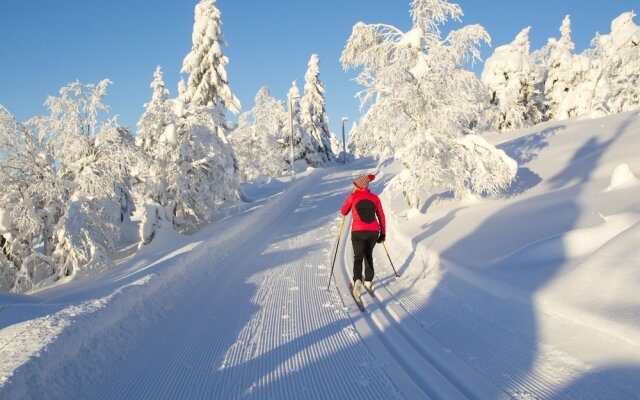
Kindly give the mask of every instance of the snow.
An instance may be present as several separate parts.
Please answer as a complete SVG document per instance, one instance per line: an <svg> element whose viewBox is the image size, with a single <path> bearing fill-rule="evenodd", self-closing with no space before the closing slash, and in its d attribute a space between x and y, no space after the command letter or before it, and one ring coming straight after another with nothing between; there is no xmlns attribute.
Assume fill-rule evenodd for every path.
<svg viewBox="0 0 640 400"><path fill-rule="evenodd" d="M11 217L8 211L0 207L0 235L6 235L10 234L11 230L13 224L12 223Z"/></svg>
<svg viewBox="0 0 640 400"><path fill-rule="evenodd" d="M150 246L122 251L118 266L106 273L24 295L0 294L0 398L335 398L409 399L420 398L638 398L640 366L640 247L640 186L636 178L640 172L640 116L635 111L595 120L566 120L484 137L519 163L517 179L501 199L456 199L444 193L432 195L419 209L407 208L403 197L385 188L403 169L396 160L378 166L368 158L329 168L308 169L291 182L288 177L262 179L242 187L248 202L218 211L219 220L191 236L160 231ZM370 188L381 195L388 222L387 247L376 246L375 299L364 293L365 313L358 311L347 291L352 255L347 228L338 241L339 210L355 176L368 172L377 174ZM338 253L333 282L327 292L332 257L337 247Z"/></svg>
<svg viewBox="0 0 640 400"><path fill-rule="evenodd" d="M632 21L636 14L633 12L626 12L615 18L611 24L611 34L606 37L611 40L615 48L620 48L631 41L637 44L640 43L640 28Z"/></svg>
<svg viewBox="0 0 640 400"><path fill-rule="evenodd" d="M481 78L483 82L491 88L498 88L507 84L507 77L514 74L518 74L524 71L527 72L529 65L528 57L529 47L528 35L531 27L527 27L520 32L511 44L501 46L497 47L493 55L488 58L485 63Z"/></svg>
<svg viewBox="0 0 640 400"><path fill-rule="evenodd" d="M399 44L404 45L408 47L412 47L421 50L425 47L425 42L424 38L425 34L421 28L417 27L410 30L402 35L401 39L399 40Z"/></svg>
<svg viewBox="0 0 640 400"><path fill-rule="evenodd" d="M159 142L168 144L172 146L176 146L178 142L176 128L175 124L171 123L166 126L163 133L160 137Z"/></svg>
<svg viewBox="0 0 640 400"><path fill-rule="evenodd" d="M640 182L636 176L633 173L627 163L621 163L613 172L611 179L611 184L607 187L606 191L625 188L640 184Z"/></svg>

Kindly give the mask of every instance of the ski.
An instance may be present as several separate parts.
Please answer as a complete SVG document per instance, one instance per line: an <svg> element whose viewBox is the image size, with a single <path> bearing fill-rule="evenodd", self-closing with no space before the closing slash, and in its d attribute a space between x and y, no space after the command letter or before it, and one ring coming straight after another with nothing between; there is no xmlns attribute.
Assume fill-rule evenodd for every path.
<svg viewBox="0 0 640 400"><path fill-rule="evenodd" d="M353 286L351 283L349 286L349 292L354 301L361 312L364 312L365 310L364 304L363 303L361 299L357 299L353 293Z"/></svg>
<svg viewBox="0 0 640 400"><path fill-rule="evenodd" d="M376 297L374 292L373 288L370 289L368 288L364 285L363 286L372 298Z"/></svg>

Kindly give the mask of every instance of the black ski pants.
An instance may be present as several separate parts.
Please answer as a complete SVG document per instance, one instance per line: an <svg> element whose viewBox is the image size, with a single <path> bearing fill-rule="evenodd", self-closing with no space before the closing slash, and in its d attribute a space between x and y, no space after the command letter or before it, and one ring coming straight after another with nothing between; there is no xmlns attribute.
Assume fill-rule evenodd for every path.
<svg viewBox="0 0 640 400"><path fill-rule="evenodd" d="M378 238L380 232L376 231L354 231L351 235L354 254L353 281L362 280L362 269L363 261L364 259L365 271L365 281L372 281L374 276L373 255L373 250Z"/></svg>

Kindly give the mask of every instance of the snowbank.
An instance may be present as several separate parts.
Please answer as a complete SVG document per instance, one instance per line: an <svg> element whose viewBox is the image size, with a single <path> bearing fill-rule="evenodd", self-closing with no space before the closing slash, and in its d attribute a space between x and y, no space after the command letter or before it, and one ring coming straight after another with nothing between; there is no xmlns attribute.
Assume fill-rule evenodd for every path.
<svg viewBox="0 0 640 400"><path fill-rule="evenodd" d="M640 234L640 185L637 177L640 170L640 117L635 111L595 120L552 122L507 134L489 135L488 139L519 163L518 177L504 198L469 202L455 200L435 193L419 212L408 215L400 197L386 193L383 197L393 214L389 237L398 236L400 242L413 243L421 254L422 263L411 264L415 287L432 285L433 276L451 273L496 296L504 296L535 305L539 318L544 322L553 314L640 346L640 319L637 312L640 308L640 254L637 247Z"/></svg>

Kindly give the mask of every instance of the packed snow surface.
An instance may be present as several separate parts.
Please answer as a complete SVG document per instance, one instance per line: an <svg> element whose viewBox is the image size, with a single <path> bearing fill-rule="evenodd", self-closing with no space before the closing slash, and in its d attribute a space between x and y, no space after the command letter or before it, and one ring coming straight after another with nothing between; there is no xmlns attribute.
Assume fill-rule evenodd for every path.
<svg viewBox="0 0 640 400"><path fill-rule="evenodd" d="M401 194L386 191L381 197L389 222L386 247L377 246L374 253L376 271L375 298L363 295L366 311L361 314L348 293L351 254L348 217L339 242L340 206L350 191L352 178L367 171L378 174L371 190L380 194L402 167L392 162L377 168L370 159L299 174L294 182L273 179L246 186L245 195L253 201L228 210L217 222L193 236L163 235L142 250L123 249L119 267L107 273L23 296L0 294L0 399L216 398L332 399L457 398L589 398L640 399L640 184L640 116L635 112L597 120L567 121L486 137L518 162L518 178L502 199L454 199L446 193L433 195L417 210L407 211ZM335 272L328 290L331 262L337 248Z"/></svg>

